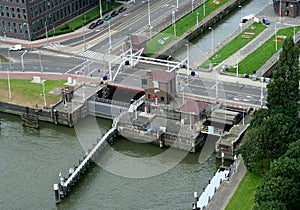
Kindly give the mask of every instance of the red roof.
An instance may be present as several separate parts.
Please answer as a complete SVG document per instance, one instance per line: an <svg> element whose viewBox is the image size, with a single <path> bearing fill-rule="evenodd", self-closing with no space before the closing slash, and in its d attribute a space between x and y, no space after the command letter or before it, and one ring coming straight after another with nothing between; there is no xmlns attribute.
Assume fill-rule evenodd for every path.
<svg viewBox="0 0 300 210"><path fill-rule="evenodd" d="M163 70L151 70L151 74L152 78L153 81L164 82L166 83L175 78L175 74L168 72L167 72ZM151 79L148 76L148 72L146 72L143 76L142 74L142 78L144 78Z"/></svg>
<svg viewBox="0 0 300 210"><path fill-rule="evenodd" d="M180 112L191 113L197 115L204 111L207 106L207 104L202 103L194 101L187 101L186 103L182 105L179 109Z"/></svg>

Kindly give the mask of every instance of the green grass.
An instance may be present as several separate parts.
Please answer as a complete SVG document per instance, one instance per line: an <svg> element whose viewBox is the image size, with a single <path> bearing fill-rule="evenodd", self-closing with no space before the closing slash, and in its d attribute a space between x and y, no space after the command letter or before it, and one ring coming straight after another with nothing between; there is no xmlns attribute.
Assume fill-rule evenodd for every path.
<svg viewBox="0 0 300 210"><path fill-rule="evenodd" d="M43 89L41 84L32 83L31 80L23 79L10 79L10 84L12 99L9 99L8 90L8 79L0 79L0 101L11 102L17 104L33 107L37 104L44 106L43 95ZM45 80L45 93L46 97L47 105L48 106L57 102L62 97L59 95L49 94L49 92L57 87L62 88L66 82L65 80Z"/></svg>
<svg viewBox="0 0 300 210"><path fill-rule="evenodd" d="M203 5L202 5L187 15L176 22L176 37L174 37L174 26L172 25L167 28L155 36L150 40L148 40L146 44L147 48L147 56L150 56L156 53L162 49L168 44L177 39L183 34L196 27L196 23L197 13L199 13L198 18L199 22L204 19L210 14L229 1L230 0L223 0L220 4L212 6L210 1L206 1L205 4L205 10L206 16L204 16L203 11ZM159 40L163 40L164 42L163 44L159 44ZM171 11L170 13L170 19L171 17Z"/></svg>
<svg viewBox="0 0 300 210"><path fill-rule="evenodd" d="M250 42L256 37L264 30L266 29L266 26L260 23L258 23L254 22L253 24L244 30L236 37L232 40L226 45L218 51L213 54L215 55L213 55L200 66L201 68L208 69L211 62L214 66L216 66L232 55ZM255 33L252 35L247 35L247 33Z"/></svg>
<svg viewBox="0 0 300 210"><path fill-rule="evenodd" d="M255 174L256 173L247 172L245 175L238 188L229 202L225 209L226 210L251 210L254 206L254 200L256 187L261 184L263 179L261 175Z"/></svg>
<svg viewBox="0 0 300 210"><path fill-rule="evenodd" d="M4 56L0 54L0 58L1 62L8 62L9 60Z"/></svg>
<svg viewBox="0 0 300 210"><path fill-rule="evenodd" d="M274 35L262 45L253 52L250 54L238 64L239 70L239 74L248 74L250 75L257 71L264 64L276 53L275 35ZM281 35L283 35L287 37L292 37L294 33L294 28L292 27L290 28L280 29L277 33L277 37ZM281 49L283 44L284 40L277 42L277 50ZM228 72L236 73L236 68L228 68ZM300 26L299 26L295 28L296 32L300 30Z"/></svg>
<svg viewBox="0 0 300 210"><path fill-rule="evenodd" d="M83 14L75 18L68 22L67 22L54 30L53 30L48 33L48 37L68 33L80 28L81 27L99 18L100 16L99 10L99 6L98 6ZM103 14L102 14L104 17L104 14L112 10L112 4L108 3L102 3L102 10ZM114 8L116 8L120 6L122 4L118 3L114 3ZM40 38L45 38L45 36L44 36Z"/></svg>

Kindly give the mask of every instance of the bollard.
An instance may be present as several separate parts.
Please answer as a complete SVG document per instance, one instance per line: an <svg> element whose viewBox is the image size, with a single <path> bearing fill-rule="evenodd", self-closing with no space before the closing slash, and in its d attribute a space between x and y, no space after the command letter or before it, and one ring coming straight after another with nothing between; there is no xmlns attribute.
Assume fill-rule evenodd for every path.
<svg viewBox="0 0 300 210"><path fill-rule="evenodd" d="M197 192L194 192L194 196L195 204L194 204L195 206L195 210L199 209L198 208L197 206L198 196Z"/></svg>
<svg viewBox="0 0 300 210"><path fill-rule="evenodd" d="M159 141L160 147L161 148L163 148L163 141L161 140Z"/></svg>
<svg viewBox="0 0 300 210"><path fill-rule="evenodd" d="M59 187L59 185L58 184L54 184L54 189L55 197L55 201L56 203L60 203Z"/></svg>

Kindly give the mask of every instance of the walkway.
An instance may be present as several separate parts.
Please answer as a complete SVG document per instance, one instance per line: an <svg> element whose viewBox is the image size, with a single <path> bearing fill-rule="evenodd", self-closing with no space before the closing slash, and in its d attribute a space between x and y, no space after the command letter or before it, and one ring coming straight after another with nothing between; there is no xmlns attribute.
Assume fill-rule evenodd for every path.
<svg viewBox="0 0 300 210"><path fill-rule="evenodd" d="M232 175L228 181L223 182L218 190L211 200L206 208L206 210L224 210L238 187L241 181L246 173L246 168L243 161L241 157L239 156L237 160L238 161L238 165L237 172Z"/></svg>

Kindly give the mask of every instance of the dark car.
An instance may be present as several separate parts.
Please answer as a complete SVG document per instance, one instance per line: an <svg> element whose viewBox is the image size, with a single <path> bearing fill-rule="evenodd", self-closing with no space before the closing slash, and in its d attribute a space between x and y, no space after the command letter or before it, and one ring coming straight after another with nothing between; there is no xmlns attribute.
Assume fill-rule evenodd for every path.
<svg viewBox="0 0 300 210"><path fill-rule="evenodd" d="M120 13L124 12L127 8L124 7L120 7L118 11L118 13Z"/></svg>
<svg viewBox="0 0 300 210"><path fill-rule="evenodd" d="M109 14L105 16L104 19L106 21L110 20L111 19L111 15Z"/></svg>
<svg viewBox="0 0 300 210"><path fill-rule="evenodd" d="M97 27L98 26L104 23L104 20L103 19L99 19L96 23Z"/></svg>
<svg viewBox="0 0 300 210"><path fill-rule="evenodd" d="M89 27L89 29L93 29L97 26L96 23L92 23Z"/></svg>
<svg viewBox="0 0 300 210"><path fill-rule="evenodd" d="M268 19L267 18L263 18L262 20L263 24L268 25L270 25L270 23Z"/></svg>
<svg viewBox="0 0 300 210"><path fill-rule="evenodd" d="M113 11L111 14L112 17L114 17L118 15L118 11Z"/></svg>

